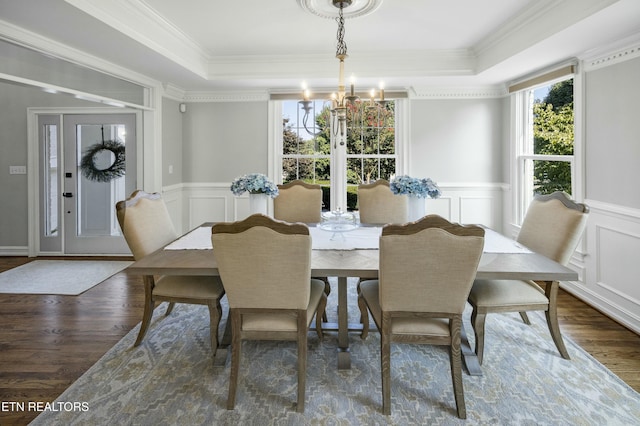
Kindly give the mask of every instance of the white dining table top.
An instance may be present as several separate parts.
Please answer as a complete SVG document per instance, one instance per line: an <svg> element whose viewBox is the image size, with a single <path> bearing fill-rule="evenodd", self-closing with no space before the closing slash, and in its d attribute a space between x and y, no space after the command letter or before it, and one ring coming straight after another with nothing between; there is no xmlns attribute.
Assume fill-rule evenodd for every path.
<svg viewBox="0 0 640 426"><path fill-rule="evenodd" d="M345 241L330 247L324 246L331 237L331 232L310 227L311 238L316 242L312 254L311 268L313 276L325 276L377 278L379 261L377 245L381 228L371 227L364 227L345 233ZM525 279L546 281L563 280L577 280L578 276L576 272L520 245L516 242L488 228L485 235L485 248L476 277L488 279ZM215 253L211 246L211 225L202 225L171 244L134 263L126 270L143 275L218 275Z"/></svg>

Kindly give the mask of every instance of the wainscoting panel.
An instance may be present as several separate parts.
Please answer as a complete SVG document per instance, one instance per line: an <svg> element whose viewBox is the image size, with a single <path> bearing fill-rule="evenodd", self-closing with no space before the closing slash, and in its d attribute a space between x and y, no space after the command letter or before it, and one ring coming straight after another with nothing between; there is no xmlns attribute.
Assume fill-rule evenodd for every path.
<svg viewBox="0 0 640 426"><path fill-rule="evenodd" d="M493 209L493 201L491 197L460 197L460 222L466 224L483 224L488 226L493 229L496 225Z"/></svg>
<svg viewBox="0 0 640 426"><path fill-rule="evenodd" d="M226 209L227 199L223 196L191 196L188 200L188 218L189 228L192 229L205 222L216 222L223 221L226 216Z"/></svg>
<svg viewBox="0 0 640 426"><path fill-rule="evenodd" d="M482 185L474 184L464 185L439 184L442 191L442 195L439 199L431 200L427 200L427 206L428 212L432 212L440 215L451 221L466 224L482 224L498 231L502 231L502 217L503 189L502 185L494 185L494 184ZM433 204L433 210L429 209Z"/></svg>
<svg viewBox="0 0 640 426"><path fill-rule="evenodd" d="M562 287L640 335L640 287L637 280L640 275L640 211L587 199L585 203L591 208L583 244L579 249L584 255L584 273L580 282L563 282Z"/></svg>
<svg viewBox="0 0 640 426"><path fill-rule="evenodd" d="M601 287L622 297L631 300L640 306L640 288L637 284L637 279L629 280L628 276L640 277L640 236L627 234L616 229L597 225L595 226L597 250L596 273L596 284Z"/></svg>
<svg viewBox="0 0 640 426"><path fill-rule="evenodd" d="M425 214L436 214L441 216L445 218L450 221L453 215L452 208L452 198L447 196L442 196L437 199L427 199L426 202Z"/></svg>

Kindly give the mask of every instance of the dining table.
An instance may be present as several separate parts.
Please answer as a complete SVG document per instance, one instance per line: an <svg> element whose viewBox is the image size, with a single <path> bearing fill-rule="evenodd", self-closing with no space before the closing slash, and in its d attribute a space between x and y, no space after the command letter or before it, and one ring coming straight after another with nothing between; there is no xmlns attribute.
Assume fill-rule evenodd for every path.
<svg viewBox="0 0 640 426"><path fill-rule="evenodd" d="M374 279L378 278L379 258L378 244L381 227L373 226L356 227L348 232L331 232L309 224L310 233L312 237L311 277L337 277L338 323L323 323L323 331L337 331L338 348L337 353L337 368L342 370L351 368L351 355L349 349L349 332L362 331L362 324L348 323L348 278ZM556 293L560 280L577 280L579 275L575 271L529 249L491 229L485 227L485 247L477 270L476 279L509 279L542 281L552 288L549 308L549 315L556 315ZM130 272L141 275L219 275L215 257L215 250L211 245L211 223L204 223L166 246L135 262L126 269ZM470 375L481 375L482 371L475 353L470 345L463 325L461 340L463 360L467 371ZM219 365L225 365L230 341L230 327L227 327L219 343L215 363Z"/></svg>

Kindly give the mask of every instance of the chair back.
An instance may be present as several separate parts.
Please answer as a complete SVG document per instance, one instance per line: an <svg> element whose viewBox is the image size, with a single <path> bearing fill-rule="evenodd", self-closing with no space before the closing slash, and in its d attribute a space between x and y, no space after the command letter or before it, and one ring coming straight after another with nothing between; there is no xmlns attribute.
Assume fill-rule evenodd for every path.
<svg viewBox="0 0 640 426"><path fill-rule="evenodd" d="M212 229L212 239L213 249L219 272L225 288L230 308L285 309L307 309L310 297L311 249L311 237L307 226L302 224L292 224L275 220L260 214L255 214L239 222L215 224Z"/></svg>
<svg viewBox="0 0 640 426"><path fill-rule="evenodd" d="M484 229L477 226L464 226L452 223L437 215L428 215L418 221L402 225L388 225L383 228L380 243L379 291L380 305L383 311L406 312L435 312L445 314L461 314L465 307L466 301L473 283L484 247Z"/></svg>
<svg viewBox="0 0 640 426"><path fill-rule="evenodd" d="M178 237L164 202L159 193L148 193L141 190L135 190L127 200L119 201L116 205L117 218L125 239L136 260L140 259L164 246Z"/></svg>
<svg viewBox="0 0 640 426"><path fill-rule="evenodd" d="M320 185L313 184L309 184L301 180L295 180L282 185L278 185L279 195L273 199L274 207L274 218L280 220L288 222L317 223L321 222L322 200L322 190Z"/></svg>
<svg viewBox="0 0 640 426"><path fill-rule="evenodd" d="M527 211L518 236L516 240L531 249L563 265L567 265L580 240L587 222L589 208L584 204L572 201L566 193L558 191L548 195L539 195L534 198Z"/></svg>
<svg viewBox="0 0 640 426"><path fill-rule="evenodd" d="M408 221L408 201L406 196L395 194L391 191L388 180L380 179L371 184L362 184L358 186L358 201L360 220L361 223L375 224L391 224L389 223L401 224Z"/></svg>

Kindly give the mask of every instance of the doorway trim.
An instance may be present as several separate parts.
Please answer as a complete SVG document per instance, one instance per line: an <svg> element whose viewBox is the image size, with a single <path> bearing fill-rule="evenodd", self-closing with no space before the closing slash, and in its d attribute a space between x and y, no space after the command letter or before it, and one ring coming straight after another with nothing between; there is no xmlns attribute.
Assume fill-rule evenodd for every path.
<svg viewBox="0 0 640 426"><path fill-rule="evenodd" d="M40 255L40 223L39 219L40 211L40 197L39 180L41 171L39 167L40 154L39 149L38 115L58 115L63 116L69 114L135 114L136 138L137 169L136 178L139 187L143 184L144 170L143 144L144 139L143 130L143 112L137 109L125 108L102 108L27 108L27 176L28 198L27 202L28 228L28 257L35 257ZM65 256L64 252L55 255Z"/></svg>

